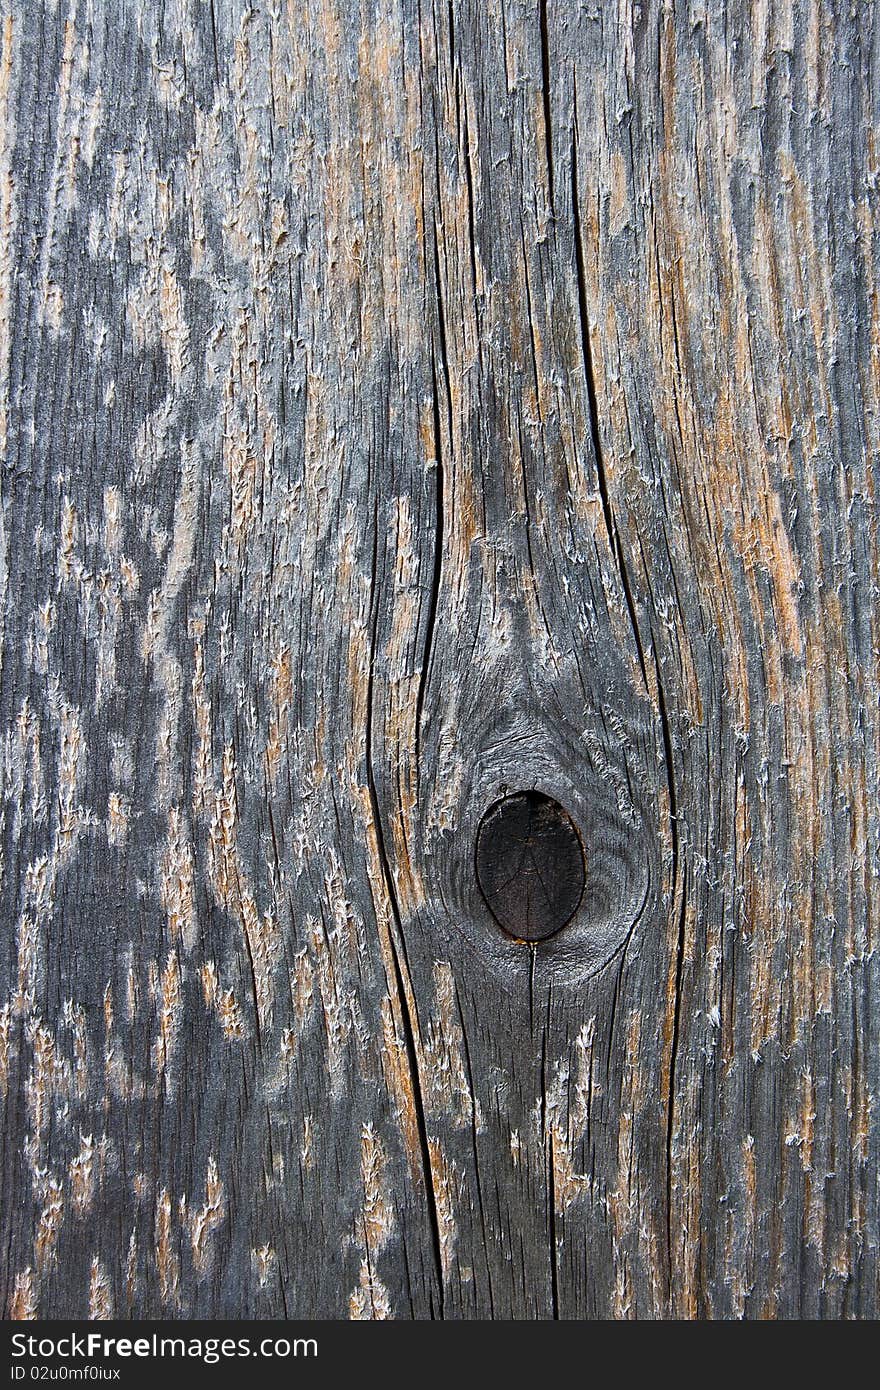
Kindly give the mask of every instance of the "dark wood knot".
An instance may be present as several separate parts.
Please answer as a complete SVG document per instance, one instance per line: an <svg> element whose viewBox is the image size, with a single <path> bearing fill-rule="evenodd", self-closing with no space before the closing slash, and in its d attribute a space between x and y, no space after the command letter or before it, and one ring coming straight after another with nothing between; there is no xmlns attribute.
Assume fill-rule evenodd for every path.
<svg viewBox="0 0 880 1390"><path fill-rule="evenodd" d="M484 815L477 831L475 861L477 882L491 914L505 932L519 941L533 942L545 939L560 931L576 912L583 894L585 879L584 854L579 834L568 812L554 799L534 790L511 793L490 806Z"/></svg>

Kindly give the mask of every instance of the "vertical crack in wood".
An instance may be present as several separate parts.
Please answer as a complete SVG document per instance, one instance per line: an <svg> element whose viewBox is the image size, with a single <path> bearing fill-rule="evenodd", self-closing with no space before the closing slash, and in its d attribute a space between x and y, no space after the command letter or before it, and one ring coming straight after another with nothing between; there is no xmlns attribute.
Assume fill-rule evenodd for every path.
<svg viewBox="0 0 880 1390"><path fill-rule="evenodd" d="M542 1131L545 1143L545 1169L547 1188L548 1237L550 1262L551 1312L552 1320L559 1320L559 1287L555 1167L555 1125L551 1119L548 1124L547 1101L547 1055L548 1039L550 1034L552 991L548 987L546 1016L542 1028L541 1064L540 1068L541 1080ZM533 957L537 953L533 947Z"/></svg>
<svg viewBox="0 0 880 1390"><path fill-rule="evenodd" d="M612 552L616 559L645 687L648 688L647 670L631 583L611 505L601 438L597 396L590 335L588 299L584 258L578 186L576 94L575 87L575 115L570 149L573 228L581 346L590 424L590 431L603 516Z"/></svg>
<svg viewBox="0 0 880 1390"><path fill-rule="evenodd" d="M417 778L421 781L421 729L425 697L432 663L437 613L442 577L444 532L444 465L435 356L432 353L432 416L435 440L435 483L433 561L425 628L422 661L417 690L414 720L414 754ZM445 343L440 350L445 354Z"/></svg>
<svg viewBox="0 0 880 1390"><path fill-rule="evenodd" d="M550 54L547 9L547 0L539 0L539 21L542 80L542 97L544 124L544 136L547 167L549 200L551 213L555 213L554 167L550 86Z"/></svg>
<svg viewBox="0 0 880 1390"><path fill-rule="evenodd" d="M520 464L520 477L525 515L524 536L531 582L540 604L537 573L535 565L532 542L533 516L529 493L527 458L521 426L519 421L517 427L519 436L517 452ZM531 357L538 414L542 428L544 423L541 413L540 396L540 375L538 365L538 355L529 270L529 260L524 223L520 219L520 236L527 315L529 326ZM542 606L542 615L546 627L547 623Z"/></svg>
<svg viewBox="0 0 880 1390"><path fill-rule="evenodd" d="M666 1134L666 1231L670 1311L672 1312L674 1263L672 1239L672 1151L675 1117L675 1099L676 1067L680 1022L687 885L686 870L682 874L680 867L680 842L678 800L672 735L664 690L664 683L655 644L652 639L652 648L669 802L669 816L672 863L669 901L673 909L678 896L679 880L681 872L681 903L678 924L675 983L667 1101Z"/></svg>
<svg viewBox="0 0 880 1390"><path fill-rule="evenodd" d="M472 286L474 297L476 304L478 278L477 273L473 171L467 103L465 99L463 117L463 131L465 151L464 169L466 182L468 205L468 232ZM477 344L478 352L482 354L482 345L478 335ZM438 295L440 289L438 278Z"/></svg>
<svg viewBox="0 0 880 1390"><path fill-rule="evenodd" d="M409 1069L411 1094L416 1120L421 1158L423 1183L426 1195L438 1292L440 1318L444 1315L444 1286L442 1248L439 1219L419 1066L418 1026L406 959L406 949L398 900L384 836L381 809L375 780L373 731L374 721L374 672L378 647L379 597L378 566L378 492L374 509L370 602L372 617L366 704L366 768L369 797L379 858L395 929L390 938L395 977L393 984L396 989Z"/></svg>
<svg viewBox="0 0 880 1390"><path fill-rule="evenodd" d="M669 1312L674 1317L674 1269L672 1207L673 1186L672 1175L672 1149L675 1119L675 1079L680 1025L687 897L686 874L683 879L676 952L675 987L667 1101L667 1117L665 1143L666 1173L666 1233Z"/></svg>

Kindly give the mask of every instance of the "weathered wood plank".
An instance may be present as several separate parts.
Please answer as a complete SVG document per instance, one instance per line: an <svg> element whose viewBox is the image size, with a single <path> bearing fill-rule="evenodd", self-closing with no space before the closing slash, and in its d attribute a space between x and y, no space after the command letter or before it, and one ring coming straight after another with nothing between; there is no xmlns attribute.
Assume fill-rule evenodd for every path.
<svg viewBox="0 0 880 1390"><path fill-rule="evenodd" d="M92 0L13 0L0 24L0 389L2 613L2 1283L9 1316L693 1317L878 1315L878 686L876 469L878 420L877 11L809 0L454 4L175 0L151 7ZM475 880L479 820L505 790L538 789L570 812L585 846L585 892L570 924L532 949L494 922Z"/></svg>

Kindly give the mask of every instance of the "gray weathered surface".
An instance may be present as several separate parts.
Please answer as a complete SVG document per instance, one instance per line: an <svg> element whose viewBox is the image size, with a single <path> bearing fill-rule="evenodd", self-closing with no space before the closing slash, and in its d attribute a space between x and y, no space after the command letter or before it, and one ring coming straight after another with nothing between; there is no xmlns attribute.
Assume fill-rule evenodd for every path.
<svg viewBox="0 0 880 1390"><path fill-rule="evenodd" d="M190 0L16 0L3 8L0 71L0 441L2 464L2 1015L2 1287L9 1316L877 1316L878 1310L878 434L877 9L804 0L488 3ZM532 954L495 926L474 884L474 831L502 787L537 787L567 806L586 844L587 888L572 924Z"/></svg>

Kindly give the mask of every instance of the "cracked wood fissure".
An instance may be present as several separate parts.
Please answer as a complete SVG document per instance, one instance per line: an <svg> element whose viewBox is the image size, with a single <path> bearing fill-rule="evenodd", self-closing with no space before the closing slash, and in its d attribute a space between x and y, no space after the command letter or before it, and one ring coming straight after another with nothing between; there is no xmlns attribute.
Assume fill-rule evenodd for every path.
<svg viewBox="0 0 880 1390"><path fill-rule="evenodd" d="M878 1312L878 557L875 503L880 384L876 120L880 19L871 0L849 9L812 0L664 0L574 5L561 0L214 1L0 0L0 912L1 1292L8 1317L875 1317ZM476 827L504 792L535 789L565 807L584 843L585 889L572 921L533 948L509 938L493 920L475 882Z"/></svg>

